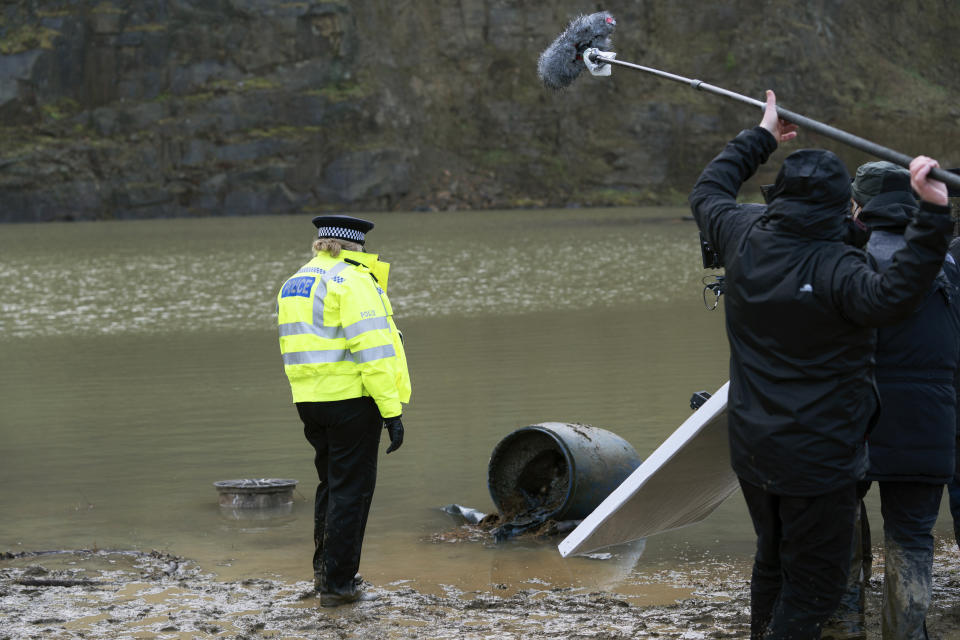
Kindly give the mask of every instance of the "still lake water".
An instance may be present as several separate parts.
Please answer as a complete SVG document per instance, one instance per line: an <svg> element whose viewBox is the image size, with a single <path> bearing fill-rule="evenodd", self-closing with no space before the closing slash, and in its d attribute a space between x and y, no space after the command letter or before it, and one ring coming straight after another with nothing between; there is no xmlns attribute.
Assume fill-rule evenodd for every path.
<svg viewBox="0 0 960 640"><path fill-rule="evenodd" d="M309 259L313 227L305 216L3 226L0 237L0 551L84 548L157 549L192 559L225 578L270 577L311 580L313 465L280 363L275 321L275 293L283 279ZM518 427L545 421L584 422L616 432L645 457L690 414L689 397L701 388L713 392L727 379L727 353L722 310L706 311L696 228L684 208L369 214L376 223L367 247L392 264L389 291L407 348L415 392L404 414L406 441L398 452L382 458L360 569L374 584L405 583L423 590L515 588L526 582L643 593L644 574L712 560L747 564L755 541L742 498L736 493L703 523L615 550L610 560L561 559L553 542L494 545L431 542L431 537L456 525L439 507L452 503L493 511L485 479L492 447ZM291 515L263 522L232 520L220 512L213 481L261 477L295 478L300 481ZM951 528L948 515L937 526L942 535ZM870 502L876 532L880 529L876 503Z"/></svg>

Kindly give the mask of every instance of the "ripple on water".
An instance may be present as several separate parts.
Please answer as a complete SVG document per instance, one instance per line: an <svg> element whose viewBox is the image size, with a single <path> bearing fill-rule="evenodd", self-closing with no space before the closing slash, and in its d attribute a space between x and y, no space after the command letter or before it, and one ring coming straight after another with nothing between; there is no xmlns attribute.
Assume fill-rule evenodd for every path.
<svg viewBox="0 0 960 640"><path fill-rule="evenodd" d="M238 220L230 244L198 241L197 233L221 233L216 227L198 227L190 221L162 221L167 231L137 252L129 249L142 241L139 223L110 226L109 242L94 232L96 225L81 228L68 251L55 244L61 227L43 227L51 234L33 233L0 254L0 290L4 291L0 327L5 337L240 330L273 328L275 321L275 294L283 279L310 256L271 250L260 242L263 219ZM398 318L468 315L509 315L533 312L665 302L698 294L702 273L694 226L658 220L645 223L590 224L591 213L563 214L562 223L529 232L530 220L523 215L510 216L501 212L494 228L488 228L478 216L434 225L434 235L412 239L397 231L397 244L383 248L391 263L390 292ZM183 236L195 240L183 247Z"/></svg>

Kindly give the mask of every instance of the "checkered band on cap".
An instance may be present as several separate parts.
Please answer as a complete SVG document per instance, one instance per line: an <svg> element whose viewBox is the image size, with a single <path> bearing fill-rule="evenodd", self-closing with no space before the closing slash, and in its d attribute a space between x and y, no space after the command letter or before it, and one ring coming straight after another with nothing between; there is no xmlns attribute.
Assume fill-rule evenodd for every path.
<svg viewBox="0 0 960 640"><path fill-rule="evenodd" d="M365 241L365 234L357 230L341 227L324 226L318 228L318 238L330 237L347 240L363 244Z"/></svg>

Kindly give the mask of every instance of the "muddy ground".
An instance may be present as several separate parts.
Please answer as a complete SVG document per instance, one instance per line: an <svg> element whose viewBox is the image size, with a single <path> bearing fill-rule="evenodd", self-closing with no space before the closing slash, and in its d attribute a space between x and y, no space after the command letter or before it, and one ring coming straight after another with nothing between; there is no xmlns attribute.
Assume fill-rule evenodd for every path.
<svg viewBox="0 0 960 640"><path fill-rule="evenodd" d="M440 595L421 593L401 583L365 586L380 599L332 609L321 608L309 582L252 579L236 582L222 582L188 560L158 552L85 550L79 551L0 554L0 640L137 638L166 639L221 638L237 639L391 638L434 639L579 639L674 638L678 639L743 638L749 635L748 563L680 564L668 571L633 576L634 583L686 587L690 597L668 606L637 606L617 592L593 592L545 584L517 590L516 585L491 585L490 591L462 592L449 587L439 589ZM948 640L960 637L960 558L955 545L944 542L937 548L934 603L927 621L932 638ZM876 549L877 558L868 603L869 638L879 638L877 615L882 577L882 550Z"/></svg>

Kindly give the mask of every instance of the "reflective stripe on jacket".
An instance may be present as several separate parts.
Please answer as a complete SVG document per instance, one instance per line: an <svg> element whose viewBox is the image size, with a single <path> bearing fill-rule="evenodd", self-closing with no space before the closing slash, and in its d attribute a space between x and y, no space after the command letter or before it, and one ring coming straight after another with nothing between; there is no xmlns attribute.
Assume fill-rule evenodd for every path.
<svg viewBox="0 0 960 640"><path fill-rule="evenodd" d="M411 386L401 337L392 317L392 308L385 291L389 264L378 262L376 255L343 250L335 259L323 251L285 281L278 294L279 341L286 375L290 383L294 402L315 402L341 400L363 396L373 396L383 418L401 415L401 403L410 402Z"/></svg>

